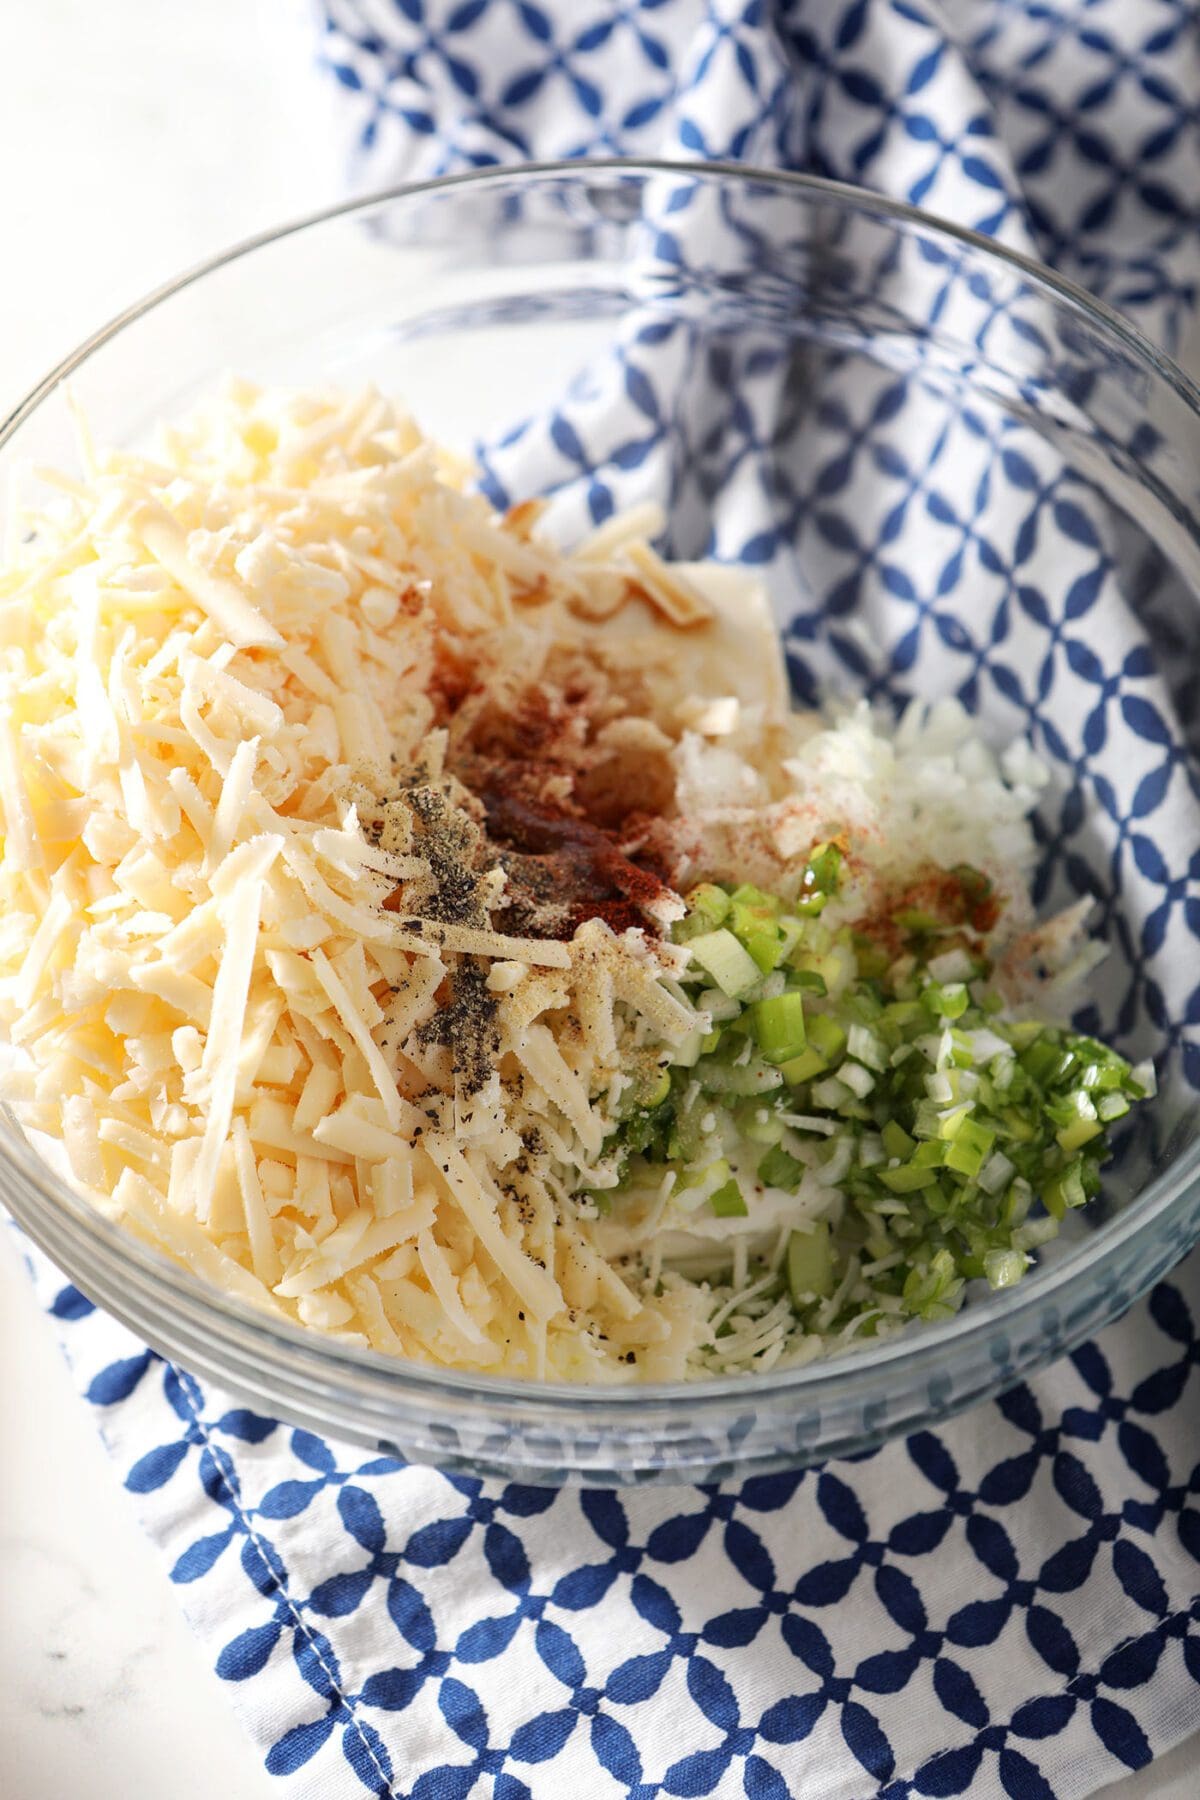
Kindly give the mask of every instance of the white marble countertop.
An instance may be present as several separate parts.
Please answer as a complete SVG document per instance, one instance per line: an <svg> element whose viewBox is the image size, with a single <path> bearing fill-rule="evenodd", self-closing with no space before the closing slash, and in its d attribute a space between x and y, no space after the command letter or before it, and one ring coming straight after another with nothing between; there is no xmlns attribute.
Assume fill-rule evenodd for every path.
<svg viewBox="0 0 1200 1800"><path fill-rule="evenodd" d="M204 0L200 6L164 6L160 0L38 0L6 7L0 73L0 242L0 415L77 340L151 286L241 236L320 205L337 192L307 55L301 0ZM50 1327L35 1305L10 1233L0 1243L0 1406L0 1792L9 1800L263 1800L272 1790L178 1612L169 1581L108 1465L90 1417L76 1398ZM1200 1749L1188 1746L1107 1792L1115 1800L1193 1800ZM265 30L271 31L271 80L262 80Z"/></svg>

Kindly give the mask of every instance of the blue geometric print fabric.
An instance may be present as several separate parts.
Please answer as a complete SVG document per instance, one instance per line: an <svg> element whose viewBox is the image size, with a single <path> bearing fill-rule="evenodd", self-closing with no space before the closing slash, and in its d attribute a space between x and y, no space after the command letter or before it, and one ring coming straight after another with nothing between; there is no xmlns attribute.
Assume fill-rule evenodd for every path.
<svg viewBox="0 0 1200 1800"><path fill-rule="evenodd" d="M1200 1728L1200 1259L1193 1257L1120 1323L1033 1382L942 1427L858 1459L717 1488L551 1491L408 1467L262 1419L139 1346L36 1257L34 1275L123 1478L166 1557L184 1607L283 1796L409 1800L656 1800L659 1794L753 1800L909 1800L909 1796L1078 1800ZM1200 37L1191 0L640 0L323 0L321 55L336 83L354 183L364 188L496 162L617 154L733 159L829 175L906 199L1055 264L1178 350L1200 283ZM1194 696L1139 639L1116 578L1110 527L1045 446L999 439L961 410L946 437L890 377L848 402L833 371L811 417L795 490L765 505L744 455L703 549L776 572L800 546L816 607L793 621L789 642L797 672L889 691L988 692L1066 779L1046 878L1062 891L1089 886L1084 812L1102 819L1102 854L1140 931L1098 999L1099 1023L1166 1048L1198 1086L1196 782L1181 749ZM560 414L531 420L483 456L494 493L550 491L565 532L651 490L670 447L660 429L672 348L641 339L632 320L613 363ZM736 389L747 446L778 396L748 351L745 367L709 366L694 405ZM953 601L968 558L988 628L967 638Z"/></svg>
<svg viewBox="0 0 1200 1800"><path fill-rule="evenodd" d="M347 152L354 182L365 189L489 164L605 155L729 159L806 171L888 193L1032 254L1136 318L1149 335L1175 350L1194 299L1197 279L1197 94L1200 90L1200 35L1188 0L751 0L323 0L323 60L341 87Z"/></svg>
<svg viewBox="0 0 1200 1800"><path fill-rule="evenodd" d="M1200 1271L1195 1256L1120 1323L1042 1377L944 1427L852 1461L715 1488L560 1490L487 1482L398 1464L261 1418L145 1350L39 1259L36 1276L78 1380L202 1642L281 1794L313 1800L561 1800L658 1800L658 1796L719 1796L721 1800L913 1800L914 1796L1078 1800L1200 1727Z"/></svg>

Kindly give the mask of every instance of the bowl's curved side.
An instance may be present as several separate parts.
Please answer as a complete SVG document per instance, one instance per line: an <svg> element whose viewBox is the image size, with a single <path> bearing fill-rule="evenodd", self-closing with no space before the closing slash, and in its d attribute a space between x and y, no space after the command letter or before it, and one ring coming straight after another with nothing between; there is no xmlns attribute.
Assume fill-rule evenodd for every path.
<svg viewBox="0 0 1200 1800"><path fill-rule="evenodd" d="M536 1484L676 1484L739 1478L855 1454L955 1414L1030 1377L1120 1316L1200 1238L1200 1180L1188 1183L1162 1232L1129 1234L1102 1263L1093 1282L998 1315L982 1355L950 1354L926 1332L891 1340L886 1370L855 1354L798 1372L809 1379L783 1387L752 1376L725 1379L716 1393L706 1385L586 1391L509 1383L504 1399L489 1393L487 1380L450 1379L365 1352L334 1358L321 1340L220 1297L220 1308L202 1284L96 1215L85 1230L37 1186L21 1180L11 1159L0 1158L0 1204L82 1292L160 1354L288 1422L410 1460ZM164 1271L174 1278L172 1304L163 1305Z"/></svg>
<svg viewBox="0 0 1200 1800"><path fill-rule="evenodd" d="M1031 1374L1115 1318L1200 1236L1200 1142L1195 1142L1149 1184L1142 1200L1015 1293L985 1299L957 1318L835 1361L750 1379L729 1377L700 1385L602 1390L552 1389L418 1368L326 1340L214 1292L93 1210L53 1175L9 1121L0 1121L0 1202L81 1289L162 1353L297 1423L411 1457L540 1481L691 1481L767 1470L860 1450L954 1412ZM583 212L614 221L596 202L663 179L765 185L800 208L818 208L944 243L948 255L970 252L1080 323L1200 433L1200 390L1124 321L1058 277L979 238L908 208L828 182L716 165L698 169L610 162L482 171L338 206L240 245L163 287L97 333L40 384L0 430L0 455L12 452L66 381L128 335L131 344L169 301L204 292L210 279L324 228L363 224L367 239L400 210L442 196L451 207L475 194L528 195L542 184ZM1185 513L1179 523L1193 558L1200 558L1200 537Z"/></svg>

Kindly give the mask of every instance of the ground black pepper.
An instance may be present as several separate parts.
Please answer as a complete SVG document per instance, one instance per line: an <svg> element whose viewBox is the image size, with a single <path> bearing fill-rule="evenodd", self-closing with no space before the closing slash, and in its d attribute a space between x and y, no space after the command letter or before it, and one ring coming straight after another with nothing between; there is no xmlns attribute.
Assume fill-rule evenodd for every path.
<svg viewBox="0 0 1200 1800"><path fill-rule="evenodd" d="M414 851L429 861L433 882L433 894L423 905L425 916L439 922L485 926L488 920L483 903L483 854L482 831L462 808L455 806L446 793L432 786L413 787L407 797L414 816Z"/></svg>
<svg viewBox="0 0 1200 1800"><path fill-rule="evenodd" d="M489 1079L499 1053L500 1041L495 1022L497 1002L487 986L487 968L479 959L463 958L448 979L449 994L428 1021L418 1029L417 1038L422 1045L439 1044L450 1050L455 1072L461 1079L467 1095L478 1093Z"/></svg>

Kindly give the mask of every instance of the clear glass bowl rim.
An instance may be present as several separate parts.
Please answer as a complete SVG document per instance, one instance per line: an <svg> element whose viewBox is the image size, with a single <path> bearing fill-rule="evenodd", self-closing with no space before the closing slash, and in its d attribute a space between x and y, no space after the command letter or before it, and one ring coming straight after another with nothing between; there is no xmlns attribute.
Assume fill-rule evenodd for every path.
<svg viewBox="0 0 1200 1800"><path fill-rule="evenodd" d="M293 1377L306 1365L321 1386L344 1379L361 1401L449 1402L453 1409L502 1407L514 1418L587 1412L596 1424L612 1425L676 1412L683 1399L696 1422L738 1400L836 1406L869 1399L883 1369L903 1363L909 1379L931 1373L968 1340L983 1340L994 1325L1017 1336L1019 1323L1050 1304L1065 1313L1125 1244L1182 1211L1200 1177L1200 1140L1190 1145L1117 1216L1053 1270L1021 1287L976 1301L949 1320L920 1327L844 1357L769 1374L611 1387L529 1381L426 1367L346 1344L262 1312L210 1286L100 1213L51 1171L26 1140L9 1109L2 1106L6 1129L0 1155L105 1264L114 1254L161 1294L163 1316L205 1325L214 1335L210 1366L220 1366L222 1343L239 1358L252 1349L265 1385L273 1367L286 1366ZM543 178L585 180L592 174L720 178L738 185L767 185L946 240L1016 273L1063 305L1172 389L1200 422L1200 389L1178 365L1118 312L1057 272L968 228L859 187L805 174L735 163L602 158L495 166L392 187L328 206L241 240L148 293L94 332L44 377L0 424L0 451L51 394L98 350L157 306L230 263L306 230L404 199L456 188L533 185Z"/></svg>

